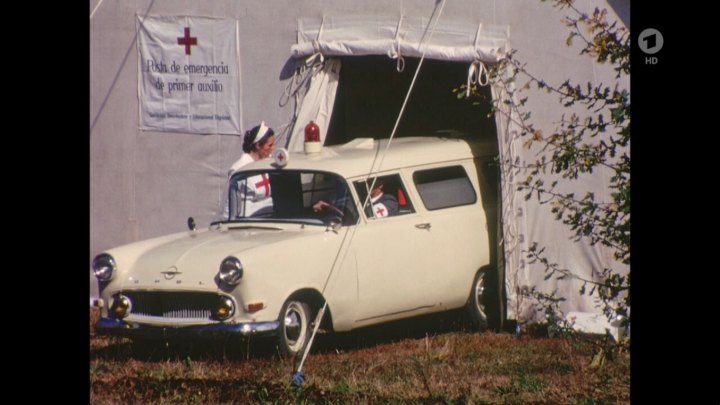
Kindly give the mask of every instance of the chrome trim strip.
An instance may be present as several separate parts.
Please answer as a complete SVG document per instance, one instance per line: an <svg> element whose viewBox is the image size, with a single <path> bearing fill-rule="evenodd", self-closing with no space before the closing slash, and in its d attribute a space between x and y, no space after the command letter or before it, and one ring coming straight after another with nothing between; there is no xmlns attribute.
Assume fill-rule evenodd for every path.
<svg viewBox="0 0 720 405"><path fill-rule="evenodd" d="M129 337L146 337L150 338L154 337L158 338L167 337L206 337L236 335L246 336L267 335L273 334L278 330L280 325L279 321L261 322L250 322L233 324L225 323L217 323L205 325L179 326L175 327L171 326L156 326L102 317L96 324L96 333L103 335L119 335Z"/></svg>

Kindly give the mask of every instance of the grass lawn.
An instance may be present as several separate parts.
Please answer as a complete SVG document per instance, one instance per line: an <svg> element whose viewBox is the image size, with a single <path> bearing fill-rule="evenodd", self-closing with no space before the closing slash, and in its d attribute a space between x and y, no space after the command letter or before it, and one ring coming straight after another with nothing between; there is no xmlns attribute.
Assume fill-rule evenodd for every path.
<svg viewBox="0 0 720 405"><path fill-rule="evenodd" d="M392 323L348 333L317 336L316 343L303 368L307 380L298 388L290 387L293 359L281 359L275 354L272 341L210 342L202 341L176 345L133 346L128 339L95 336L92 326L98 314L91 308L90 349L90 402L94 404L127 403L161 404L172 403L238 403L319 404L392 403L465 404L625 404L630 402L630 353L621 351L598 367L591 366L596 346L584 340L525 336L518 337L505 333L473 333L465 330L453 316L432 317Z"/></svg>

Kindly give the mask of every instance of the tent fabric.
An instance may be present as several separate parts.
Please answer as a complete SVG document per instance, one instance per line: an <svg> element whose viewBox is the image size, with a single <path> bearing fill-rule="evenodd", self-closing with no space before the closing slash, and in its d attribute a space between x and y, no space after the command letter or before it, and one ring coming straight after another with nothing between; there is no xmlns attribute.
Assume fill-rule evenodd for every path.
<svg viewBox="0 0 720 405"><path fill-rule="evenodd" d="M439 22L432 34L423 37L429 25L427 18L409 17L394 18L375 16L355 16L333 17L326 16L320 19L298 18L298 42L290 48L294 58L306 57L305 67L311 69L312 75L305 94L298 94L293 128L287 147L290 152L303 151L303 129L312 119L319 127L323 144L328 130L338 84L341 65L339 59L324 56L386 55L395 59L424 56L431 59L472 63L474 67L481 63L495 63L505 54L510 30L507 26L489 25L472 25L455 22L451 24Z"/></svg>
<svg viewBox="0 0 720 405"><path fill-rule="evenodd" d="M316 58L316 65L310 67L312 76L306 92L298 100L299 109L294 120L295 124L287 147L290 152L303 152L304 128L310 121L314 121L319 128L321 141L324 145L331 117L338 85L341 61L333 58L326 59Z"/></svg>
<svg viewBox="0 0 720 405"><path fill-rule="evenodd" d="M294 57L299 58L321 53L326 56L387 55L392 58L407 57L421 57L425 51L425 58L461 62L481 61L485 63L495 63L506 53L509 34L509 26L480 24L474 25L439 21L431 37L423 38L428 26L428 19L424 17L401 17L397 19L375 16L358 16L330 17L326 16L321 19L298 19L298 42L290 48Z"/></svg>
<svg viewBox="0 0 720 405"><path fill-rule="evenodd" d="M516 320L521 324L542 321L544 314L537 306L538 302L526 294L532 289L545 294L555 294L566 299L558 305L560 316L571 314L596 314L600 312L595 296L579 294L584 280L601 281L600 276L602 269L611 268L620 275L628 274L629 266L615 261L611 249L599 243L592 246L586 239L577 241L569 227L556 219L548 204L543 204L532 198L527 201L517 187L527 177L522 168L532 163L544 153L541 146L526 147L514 113L503 100L508 100L510 96L500 83L494 83L491 88L493 98L499 111L495 115L498 132L499 154L501 177L502 241L505 278L507 318ZM597 201L611 201L611 191L607 186L611 174L609 169L598 167L593 175L587 175L575 181L563 181L560 177L549 174L542 175L546 185L557 179L559 193L575 193L578 197L587 192L593 192ZM544 266L540 263L531 263L527 256L530 247L536 241L539 248L551 248L544 252L544 257L561 268L570 270L576 275L560 281L555 277L547 278ZM610 327L605 318L599 317L597 323ZM563 245L568 247L562 250L554 247Z"/></svg>
<svg viewBox="0 0 720 405"><path fill-rule="evenodd" d="M495 103L499 111L495 114L495 118L498 131L499 154L501 183L501 214L502 240L497 243L502 244L504 255L503 260L505 268L505 286L507 293L507 315L509 319L516 319L516 314L522 311L523 304L522 297L517 294L520 286L526 284L525 280L520 279L524 273L525 262L522 257L522 253L524 237L524 202L517 193L516 172L508 162L515 162L519 160L522 152L514 138L519 138L519 129L513 117L514 113L507 103ZM499 83L494 83L491 87L491 93L494 100L508 99L507 91Z"/></svg>

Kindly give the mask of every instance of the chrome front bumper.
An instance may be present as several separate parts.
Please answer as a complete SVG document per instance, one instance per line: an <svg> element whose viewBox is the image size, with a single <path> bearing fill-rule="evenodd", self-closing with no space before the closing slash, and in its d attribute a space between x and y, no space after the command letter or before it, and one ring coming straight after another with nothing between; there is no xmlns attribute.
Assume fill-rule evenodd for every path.
<svg viewBox="0 0 720 405"><path fill-rule="evenodd" d="M219 323L204 325L180 326L176 327L168 326L156 326L102 317L97 323L95 327L97 333L101 335L111 335L135 338L159 339L166 338L214 338L232 336L263 336L274 335L280 326L279 321L263 322L251 322L235 324Z"/></svg>

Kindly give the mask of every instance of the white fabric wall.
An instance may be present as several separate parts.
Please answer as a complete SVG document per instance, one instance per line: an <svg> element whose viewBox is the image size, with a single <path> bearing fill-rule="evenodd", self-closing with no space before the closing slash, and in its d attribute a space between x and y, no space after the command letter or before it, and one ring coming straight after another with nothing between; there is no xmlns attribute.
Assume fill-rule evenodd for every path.
<svg viewBox="0 0 720 405"><path fill-rule="evenodd" d="M571 229L555 219L548 204L539 204L536 199L524 200L523 196L512 192L516 187L516 181L527 176L519 175L516 179L507 169L503 181L503 215L505 234L507 285L509 298L508 316L521 322L537 319L539 314L531 308L531 302L516 293L522 288L534 286L547 293L557 290L568 299L559 306L564 313L571 311L597 312L594 299L577 294L581 284L577 281L544 280L543 268L538 265L530 265L523 252L534 242L547 247L545 254L548 259L563 268L571 269L584 279L597 279L594 273L608 266L622 272L627 271L629 267L615 262L609 249L600 245L590 246L586 243L573 243ZM615 82L615 74L609 66L597 66L588 56L579 56L579 46L567 47L565 43L568 32L560 22L566 12L539 2L523 2L527 7L518 7L515 2L497 2L496 16L500 22L511 21L511 47L518 50L515 58L527 63L527 68L535 75L557 86L568 78L579 84L590 82L610 85ZM542 91L531 90L523 94L530 97L526 109L532 112L532 121L547 135L552 133L562 114L570 110L560 108L557 98ZM584 176L581 180L560 184L559 192L573 191L579 197L587 191L593 191L599 201L609 201L610 197L606 186L610 175L600 168L591 176ZM534 162L538 156L539 148L524 149L522 145L527 139L515 136L510 125L508 130L500 134L501 148L511 160L519 156L521 164ZM602 1L578 0L575 7L591 12L596 6L608 9L610 18L622 21L611 6L622 7L619 12L626 21L629 14L629 2L615 1L610 5ZM629 81L620 84L629 90ZM501 118L498 123L506 124Z"/></svg>
<svg viewBox="0 0 720 405"><path fill-rule="evenodd" d="M90 205L90 258L111 247L184 229L186 217L193 215L200 227L211 220L225 184L227 169L241 154L241 137L226 135L198 135L138 131L137 54L135 42L135 15L192 15L238 19L240 27L241 124L243 132L264 119L279 134L290 124L295 107L292 100L281 107L279 102L296 63L291 57L290 48L296 42L297 18L320 18L324 15L374 15L397 18L403 15L418 17L430 16L435 6L435 0L382 0L363 2L345 0L319 1L278 0L270 2L239 0L210 0L201 2L170 0L139 0L132 2L117 0L93 0L91 4L90 37ZM511 47L518 49L517 57L527 62L533 72L551 82L559 83L568 78L579 82L592 81L608 82L613 76L609 70L597 69L588 58L565 46L567 30L560 22L563 12L537 0L448 0L441 17L442 21L455 21L459 24L492 24L510 26ZM505 207L507 212L523 211L524 217L506 216L525 242L514 249L517 255L532 239L556 247L551 255L565 265L585 266L607 262L607 253L598 247L589 247L570 243L568 228L553 220L548 207L515 199L518 206ZM537 123L548 126L559 119L558 104L543 93L532 92L529 106ZM530 284L543 279L517 257L507 262L509 275ZM581 0L577 6L591 11L595 5L610 8L604 0ZM571 304L584 311L592 306L585 298ZM91 296L96 295L96 284L91 276ZM513 148L515 140L501 135ZM590 188L601 186L587 182Z"/></svg>

